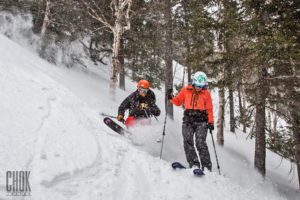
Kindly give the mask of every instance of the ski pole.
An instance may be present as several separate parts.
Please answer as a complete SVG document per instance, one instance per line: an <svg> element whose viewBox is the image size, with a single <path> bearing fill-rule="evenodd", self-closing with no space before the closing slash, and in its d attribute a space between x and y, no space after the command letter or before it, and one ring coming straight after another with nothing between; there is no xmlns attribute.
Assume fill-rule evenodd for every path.
<svg viewBox="0 0 300 200"><path fill-rule="evenodd" d="M150 113L150 116L146 110L144 110L145 113L147 118L150 118L148 117L152 116L157 120L155 121L159 121L156 116L155 116Z"/></svg>
<svg viewBox="0 0 300 200"><path fill-rule="evenodd" d="M219 173L219 175L221 175L220 168L219 164L216 150L213 136L212 130L210 130L210 132L212 140L214 151L216 159L218 171Z"/></svg>
<svg viewBox="0 0 300 200"><path fill-rule="evenodd" d="M103 116L104 116L112 118L117 118L117 117L103 113L100 114Z"/></svg>
<svg viewBox="0 0 300 200"><path fill-rule="evenodd" d="M148 112L144 109L143 110L145 113L147 118L149 118L149 116Z"/></svg>
<svg viewBox="0 0 300 200"><path fill-rule="evenodd" d="M164 142L165 132L167 117L167 110L166 113L164 123L163 132L162 137L162 141L160 155L160 160L162 157L163 146Z"/></svg>
<svg viewBox="0 0 300 200"><path fill-rule="evenodd" d="M162 141L160 155L160 159L162 158L162 154L164 141L165 134L166 124L168 112L168 108L167 104L165 104L166 108L166 112L164 122L163 132L162 137ZM168 92L169 93L171 92L172 94L173 89L169 89ZM167 93L165 98L168 99L168 95ZM173 78L174 80L174 77Z"/></svg>
<svg viewBox="0 0 300 200"><path fill-rule="evenodd" d="M101 113L102 116L104 116L117 119L117 117L110 115L104 114L106 113ZM124 124L125 124L125 120L123 118L121 122Z"/></svg>

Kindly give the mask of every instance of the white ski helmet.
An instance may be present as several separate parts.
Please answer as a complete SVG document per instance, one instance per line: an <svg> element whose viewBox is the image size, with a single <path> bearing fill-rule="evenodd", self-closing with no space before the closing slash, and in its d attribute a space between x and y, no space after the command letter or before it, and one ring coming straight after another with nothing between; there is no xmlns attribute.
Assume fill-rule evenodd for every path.
<svg viewBox="0 0 300 200"><path fill-rule="evenodd" d="M203 88L207 87L208 86L207 77L205 73L200 71L196 72L194 75L193 73L192 80L192 85L196 87Z"/></svg>

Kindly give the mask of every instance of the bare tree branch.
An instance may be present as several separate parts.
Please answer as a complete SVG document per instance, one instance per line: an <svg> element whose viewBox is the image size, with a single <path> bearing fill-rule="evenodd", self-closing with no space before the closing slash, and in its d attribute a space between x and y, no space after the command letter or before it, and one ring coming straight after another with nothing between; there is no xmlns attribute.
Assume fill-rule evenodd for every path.
<svg viewBox="0 0 300 200"><path fill-rule="evenodd" d="M132 2L132 0L129 0L128 5L128 9L127 7L125 18L126 22L126 26L124 28L125 31L130 30L131 26L130 14Z"/></svg>
<svg viewBox="0 0 300 200"><path fill-rule="evenodd" d="M106 26L113 31L114 30L113 26L110 25L103 15L100 16L85 0L81 0L81 2L85 5L88 10L88 14L94 19L100 22ZM92 2L94 3L92 4L97 4L93 1ZM99 7L96 5L97 10Z"/></svg>
<svg viewBox="0 0 300 200"><path fill-rule="evenodd" d="M265 106L266 108L274 112L278 113L279 116L281 116L285 118L286 121L287 119L287 122L291 122L293 120L289 119L291 118L289 117L285 114L276 109L273 108L269 106Z"/></svg>
<svg viewBox="0 0 300 200"><path fill-rule="evenodd" d="M264 78L267 80L276 80L274 79L279 80L294 79L295 79L300 81L300 76L292 75L290 76L282 76L270 77Z"/></svg>
<svg viewBox="0 0 300 200"><path fill-rule="evenodd" d="M132 0L125 0L121 3L120 8L122 10L124 10L126 6L132 3Z"/></svg>

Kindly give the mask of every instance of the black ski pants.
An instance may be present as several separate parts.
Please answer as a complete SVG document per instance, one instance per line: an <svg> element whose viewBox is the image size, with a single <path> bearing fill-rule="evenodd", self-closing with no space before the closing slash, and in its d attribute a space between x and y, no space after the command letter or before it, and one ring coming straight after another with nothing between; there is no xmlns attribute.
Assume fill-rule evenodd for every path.
<svg viewBox="0 0 300 200"><path fill-rule="evenodd" d="M183 122L182 127L182 131L184 146L187 162L189 163L190 167L198 163L199 164L198 158L197 156L196 149L199 153L199 155L202 167L210 167L211 169L211 161L209 152L208 147L206 142L207 132L207 123L205 122L194 122L190 123L186 122ZM194 145L194 135L195 137L195 148Z"/></svg>

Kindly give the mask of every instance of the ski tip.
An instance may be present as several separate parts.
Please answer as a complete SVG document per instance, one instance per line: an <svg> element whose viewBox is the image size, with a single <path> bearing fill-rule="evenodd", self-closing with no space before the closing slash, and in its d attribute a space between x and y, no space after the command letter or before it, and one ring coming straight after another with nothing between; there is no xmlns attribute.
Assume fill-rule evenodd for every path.
<svg viewBox="0 0 300 200"><path fill-rule="evenodd" d="M105 124L107 124L111 123L112 120L108 117L104 117L103 121L104 121Z"/></svg>
<svg viewBox="0 0 300 200"><path fill-rule="evenodd" d="M185 169L185 168L181 163L177 162L173 162L172 164L172 168L175 169Z"/></svg>
<svg viewBox="0 0 300 200"><path fill-rule="evenodd" d="M176 169L178 164L177 162L173 162L171 166L172 166L173 169Z"/></svg>

